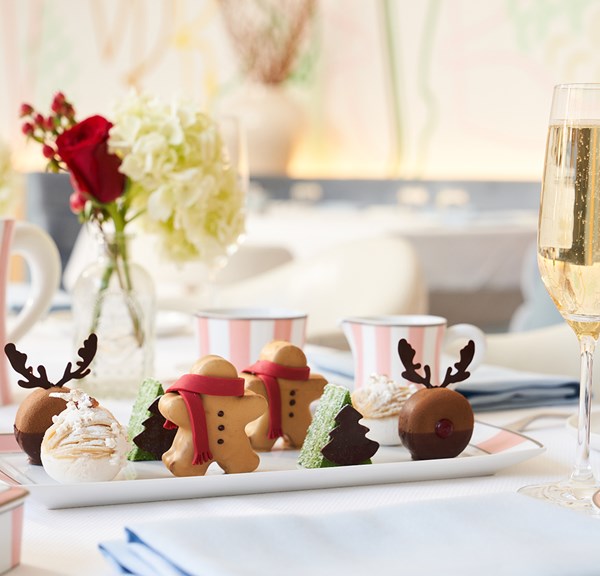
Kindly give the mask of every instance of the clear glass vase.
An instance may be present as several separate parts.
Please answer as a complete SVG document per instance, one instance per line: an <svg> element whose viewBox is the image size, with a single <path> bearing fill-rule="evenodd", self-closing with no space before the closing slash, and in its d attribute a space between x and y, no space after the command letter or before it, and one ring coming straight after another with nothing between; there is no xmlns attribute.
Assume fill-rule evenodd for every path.
<svg viewBox="0 0 600 576"><path fill-rule="evenodd" d="M79 348L92 331L98 335L98 349L91 367L91 372L79 385L91 395L100 398L110 397L115 398L134 397L142 380L153 373L155 335L154 331L156 310L155 290L152 278L144 268L129 259L128 237L122 233L98 235L99 252L97 261L85 268L73 287L72 298L72 307L75 330L75 349Z"/></svg>

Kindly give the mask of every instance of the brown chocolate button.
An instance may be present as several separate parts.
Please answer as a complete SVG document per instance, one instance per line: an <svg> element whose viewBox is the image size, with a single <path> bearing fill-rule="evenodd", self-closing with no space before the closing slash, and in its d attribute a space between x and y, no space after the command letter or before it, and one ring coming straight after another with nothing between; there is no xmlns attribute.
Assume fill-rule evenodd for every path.
<svg viewBox="0 0 600 576"><path fill-rule="evenodd" d="M218 444L223 444L224 442L224 440L220 438L217 441Z"/></svg>
<svg viewBox="0 0 600 576"><path fill-rule="evenodd" d="M294 413L292 412L290 412L289 415L290 418L294 417Z"/></svg>
<svg viewBox="0 0 600 576"><path fill-rule="evenodd" d="M225 426L223 425L219 425L218 428L218 430L223 431L225 428Z"/></svg>
<svg viewBox="0 0 600 576"><path fill-rule="evenodd" d="M296 403L297 402L293 399L291 400L290 400L289 404L290 406L294 406Z"/></svg>
<svg viewBox="0 0 600 576"><path fill-rule="evenodd" d="M223 417L224 416L224 412L222 410L217 413L217 414L219 417Z"/></svg>
<svg viewBox="0 0 600 576"><path fill-rule="evenodd" d="M295 396L296 392L297 391L292 389L289 393L290 393L290 396Z"/></svg>

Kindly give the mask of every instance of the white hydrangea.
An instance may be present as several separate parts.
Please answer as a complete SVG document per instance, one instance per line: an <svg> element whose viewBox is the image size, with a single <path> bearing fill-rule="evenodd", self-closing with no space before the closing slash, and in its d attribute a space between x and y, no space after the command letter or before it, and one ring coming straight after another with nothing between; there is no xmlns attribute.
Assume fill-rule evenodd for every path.
<svg viewBox="0 0 600 576"><path fill-rule="evenodd" d="M168 257L176 261L198 260L213 266L236 244L244 231L245 219L245 197L234 167L229 163L216 122L189 102L175 101L170 105L150 96L131 93L116 108L108 145L122 158L121 170L130 180L129 194L133 206L143 210L142 223L147 230L158 234L163 248Z"/></svg>
<svg viewBox="0 0 600 576"><path fill-rule="evenodd" d="M0 141L0 217L13 217L18 198L18 184L17 177L12 165L10 150L7 145L3 145Z"/></svg>

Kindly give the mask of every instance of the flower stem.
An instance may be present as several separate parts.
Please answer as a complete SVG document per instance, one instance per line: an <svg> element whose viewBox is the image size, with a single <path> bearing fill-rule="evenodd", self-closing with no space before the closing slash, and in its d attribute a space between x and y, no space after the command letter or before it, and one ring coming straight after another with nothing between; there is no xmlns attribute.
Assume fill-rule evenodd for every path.
<svg viewBox="0 0 600 576"><path fill-rule="evenodd" d="M131 319L134 335L139 347L144 344L145 335L139 315L132 297L133 287L131 277L125 230L126 221L124 216L115 204L106 207L108 213L114 224L115 230L113 239L100 225L99 230L104 242L108 262L102 276L98 295L94 307L91 330L96 332L101 314L102 301L107 290L113 273L116 275L120 288L125 294L125 302Z"/></svg>
<svg viewBox="0 0 600 576"><path fill-rule="evenodd" d="M92 333L96 333L98 327L101 311L103 295L106 291L109 285L110 279L114 271L114 264L110 259L101 278L101 283L98 295L95 300L91 326L90 331Z"/></svg>
<svg viewBox="0 0 600 576"><path fill-rule="evenodd" d="M131 297L133 290L130 271L129 259L127 249L127 241L123 232L115 235L114 252L114 258L118 281L121 288L127 295L126 302L132 322L134 333L139 346L142 346L144 341L144 335L139 316Z"/></svg>

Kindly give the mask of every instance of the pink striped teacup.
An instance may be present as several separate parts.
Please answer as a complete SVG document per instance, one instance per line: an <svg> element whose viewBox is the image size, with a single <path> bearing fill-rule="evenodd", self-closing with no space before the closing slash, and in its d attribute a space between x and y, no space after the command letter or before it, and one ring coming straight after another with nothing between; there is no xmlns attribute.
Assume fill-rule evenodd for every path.
<svg viewBox="0 0 600 576"><path fill-rule="evenodd" d="M307 314L290 310L271 308L222 308L197 311L197 333L200 356L216 354L230 361L240 371L245 369L257 360L262 349L266 344L274 340L284 340L302 348L305 342Z"/></svg>
<svg viewBox="0 0 600 576"><path fill-rule="evenodd" d="M354 384L356 389L367 382L371 374L384 374L396 382L405 382L401 375L404 369L397 350L399 339L406 339L416 352L413 362L431 366L432 385L440 385L440 375L445 374L446 368L459 360L458 355L443 365L442 353L452 342L473 340L475 344L475 354L469 369L473 369L482 362L485 351L485 335L479 328L470 324L458 324L447 328L446 318L429 315L399 315L395 316L352 317L342 319L342 328L352 351L354 367Z"/></svg>

